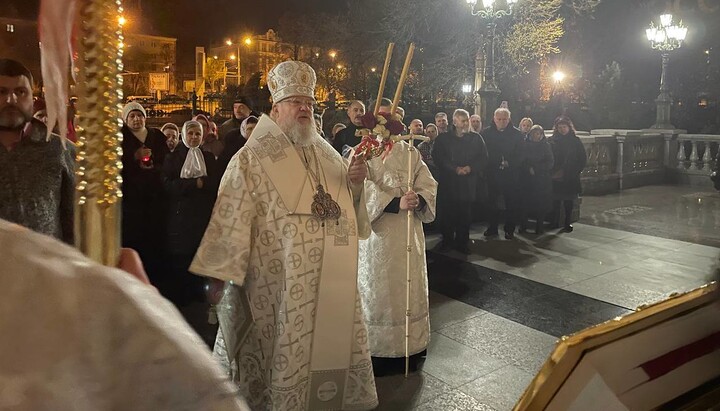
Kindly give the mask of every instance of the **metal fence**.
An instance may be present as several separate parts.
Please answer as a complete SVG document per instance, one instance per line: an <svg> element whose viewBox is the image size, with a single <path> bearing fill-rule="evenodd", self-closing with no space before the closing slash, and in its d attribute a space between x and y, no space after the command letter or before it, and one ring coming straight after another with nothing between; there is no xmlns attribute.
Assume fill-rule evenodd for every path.
<svg viewBox="0 0 720 411"><path fill-rule="evenodd" d="M224 104L224 99L211 98L213 99L194 98L187 101L164 102L162 99L160 102L140 102L146 110L147 116L147 125L151 127L159 127L166 123L174 123L180 126L186 121L190 120L194 115L203 114L207 116L217 123L220 124L232 116L232 105L228 106Z"/></svg>

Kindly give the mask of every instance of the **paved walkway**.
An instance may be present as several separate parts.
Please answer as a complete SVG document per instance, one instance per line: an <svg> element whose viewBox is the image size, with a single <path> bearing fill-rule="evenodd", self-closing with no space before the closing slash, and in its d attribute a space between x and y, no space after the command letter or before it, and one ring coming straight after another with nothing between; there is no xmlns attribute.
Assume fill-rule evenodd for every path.
<svg viewBox="0 0 720 411"><path fill-rule="evenodd" d="M720 244L720 235L704 224L709 222L713 225L720 198L716 193L696 194L693 190L671 187L648 187L614 196L584 198L583 217L573 233L551 232L542 236L519 236L513 241L483 239L481 226L475 227L472 234L471 255L428 252L432 338L423 371L406 379L401 376L377 378L382 410L510 410L547 357L558 338L631 311L639 305L661 300L673 292L690 290L706 283L720 253L720 249L702 243ZM666 221L679 227L684 215L691 215L685 228L668 229L661 222ZM685 211L669 214L669 203L686 207ZM428 250L432 249L440 239L436 235L428 235ZM700 198L700 213L692 203L693 198ZM618 224L629 231L606 227ZM696 239L692 243L673 238Z"/></svg>

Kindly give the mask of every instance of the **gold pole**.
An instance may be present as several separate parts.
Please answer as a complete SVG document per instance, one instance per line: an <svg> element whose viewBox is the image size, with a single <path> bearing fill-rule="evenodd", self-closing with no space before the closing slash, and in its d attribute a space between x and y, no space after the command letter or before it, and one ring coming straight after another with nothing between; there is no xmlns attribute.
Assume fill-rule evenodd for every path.
<svg viewBox="0 0 720 411"><path fill-rule="evenodd" d="M378 114L386 83L388 75L389 67L391 60L394 47L394 43L389 43L388 46L387 52L380 83L379 86L379 90L376 98L376 102L373 113L376 117Z"/></svg>
<svg viewBox="0 0 720 411"><path fill-rule="evenodd" d="M120 110L122 78L120 74L122 67L122 35L118 18L122 9L120 1L94 0L81 1L80 11L81 31L80 36L81 51L79 81L79 117L77 155L77 184L75 214L75 232L76 246L90 258L105 265L117 266L121 242L120 232L121 188L121 155Z"/></svg>
<svg viewBox="0 0 720 411"><path fill-rule="evenodd" d="M415 46L412 42L409 47L405 62L402 70L400 79L398 83L394 97L392 102L391 115L394 115L399 103L404 85L405 84L409 69L413 57Z"/></svg>
<svg viewBox="0 0 720 411"><path fill-rule="evenodd" d="M414 210L409 209L407 212L407 224L406 251L406 307L405 330L405 377L407 378L409 374L409 325L411 312L410 309L410 293L411 281L410 272L411 274L412 239L413 217ZM412 190L413 186L412 175L412 164L413 136L411 132L407 152L408 150L408 191Z"/></svg>

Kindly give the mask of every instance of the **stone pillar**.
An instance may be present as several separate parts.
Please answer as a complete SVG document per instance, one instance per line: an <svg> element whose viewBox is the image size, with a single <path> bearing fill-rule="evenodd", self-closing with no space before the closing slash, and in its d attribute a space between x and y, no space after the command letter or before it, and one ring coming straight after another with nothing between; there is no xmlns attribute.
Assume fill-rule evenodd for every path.
<svg viewBox="0 0 720 411"><path fill-rule="evenodd" d="M619 191L623 191L623 184L624 164L625 160L624 155L624 143L626 140L626 136L616 134L615 136L618 146L617 163L616 168L616 172L618 175L618 185Z"/></svg>
<svg viewBox="0 0 720 411"><path fill-rule="evenodd" d="M665 51L662 55L662 70L661 79L660 94L656 100L656 123L650 128L657 129L674 129L675 127L671 124L670 115L672 100L666 80L667 73L667 69L669 62L669 53Z"/></svg>
<svg viewBox="0 0 720 411"><path fill-rule="evenodd" d="M664 167L669 168L670 166L670 143L672 139L673 135L672 134L662 133L661 135L663 136L664 142L664 152L663 163Z"/></svg>

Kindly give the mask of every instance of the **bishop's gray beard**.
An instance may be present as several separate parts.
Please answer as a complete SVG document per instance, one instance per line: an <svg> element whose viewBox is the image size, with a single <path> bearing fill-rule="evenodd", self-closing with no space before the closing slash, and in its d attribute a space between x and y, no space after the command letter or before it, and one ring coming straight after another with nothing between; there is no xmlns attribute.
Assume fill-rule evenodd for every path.
<svg viewBox="0 0 720 411"><path fill-rule="evenodd" d="M291 121L285 122L279 121L278 125L285 134L297 145L303 147L308 147L314 143L316 138L321 138L317 132L314 122L309 122L306 126L296 121L292 120Z"/></svg>

